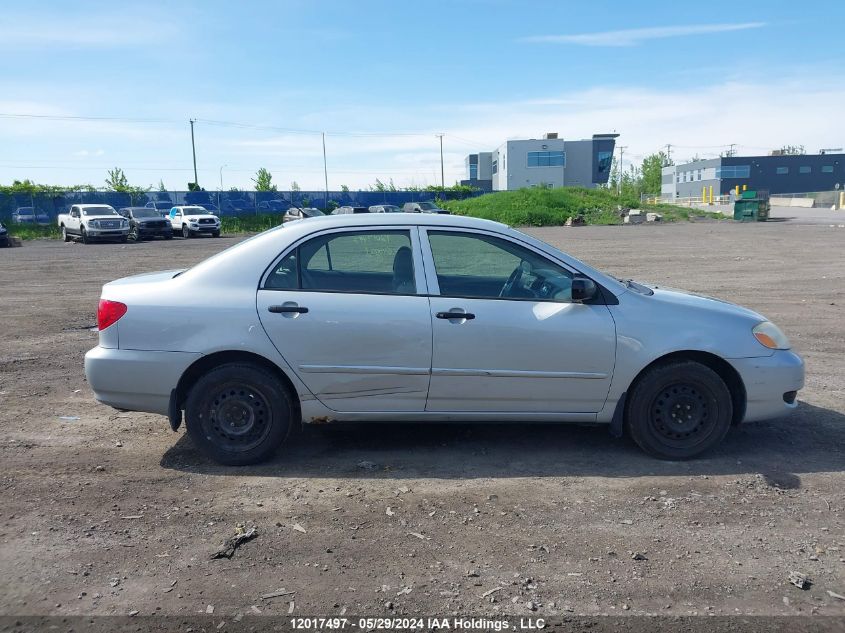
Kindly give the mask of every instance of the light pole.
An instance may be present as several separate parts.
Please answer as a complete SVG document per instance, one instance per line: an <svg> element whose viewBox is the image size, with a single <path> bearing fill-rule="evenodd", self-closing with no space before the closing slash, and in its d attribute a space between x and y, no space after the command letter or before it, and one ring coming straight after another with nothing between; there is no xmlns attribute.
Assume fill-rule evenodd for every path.
<svg viewBox="0 0 845 633"><path fill-rule="evenodd" d="M622 186L623 162L624 150L628 148L625 146L620 146L620 158L618 174L617 189L617 196L621 196Z"/></svg>
<svg viewBox="0 0 845 633"><path fill-rule="evenodd" d="M325 136L325 131L322 134L322 148L323 152L324 172L325 198L325 208L328 208L328 188L327 165L326 153Z"/></svg>
<svg viewBox="0 0 845 633"><path fill-rule="evenodd" d="M440 133L435 136L439 137L440 145L440 152L441 174L441 186L445 192L444 162L443 157L443 139L444 133Z"/></svg>
<svg viewBox="0 0 845 633"><path fill-rule="evenodd" d="M192 150L193 160L194 179L194 183L198 188L198 180L196 162L196 156L194 134L194 127L195 119L189 119L191 131Z"/></svg>
<svg viewBox="0 0 845 633"><path fill-rule="evenodd" d="M219 170L220 182L220 186L218 192L218 212L220 212L220 195L223 188L223 168L229 165L225 164L220 166Z"/></svg>

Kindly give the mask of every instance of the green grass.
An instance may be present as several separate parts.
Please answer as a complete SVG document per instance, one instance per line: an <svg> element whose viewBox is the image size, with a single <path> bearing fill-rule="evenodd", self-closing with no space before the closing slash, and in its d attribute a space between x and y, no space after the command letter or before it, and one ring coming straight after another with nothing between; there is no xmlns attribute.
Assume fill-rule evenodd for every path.
<svg viewBox="0 0 845 633"><path fill-rule="evenodd" d="M258 233L280 225L282 221L283 214L261 214L239 217L229 217L225 216L221 218L221 229L222 233L232 234L243 233Z"/></svg>
<svg viewBox="0 0 845 633"><path fill-rule="evenodd" d="M28 224L19 224L3 223L7 229L10 236L23 240L27 240L48 238L60 238L61 234L59 227L55 224L45 226L41 226Z"/></svg>
<svg viewBox="0 0 845 633"><path fill-rule="evenodd" d="M514 226L546 226L563 225L567 219L575 215L583 215L587 223L605 225L622 223L617 207L636 208L661 213L664 221L688 220L692 216L722 217L721 215L689 208L670 205L643 205L634 197L617 197L615 193L605 189L590 189L573 187L550 189L534 188L491 193L479 197L462 200L442 201L442 206L453 213L498 221Z"/></svg>

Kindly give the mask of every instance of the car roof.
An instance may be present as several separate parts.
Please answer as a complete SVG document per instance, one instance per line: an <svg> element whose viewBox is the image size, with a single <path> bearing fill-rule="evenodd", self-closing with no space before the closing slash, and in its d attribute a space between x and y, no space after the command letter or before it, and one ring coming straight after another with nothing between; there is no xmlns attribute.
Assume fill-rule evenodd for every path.
<svg viewBox="0 0 845 633"><path fill-rule="evenodd" d="M75 204L71 205L81 208L100 207L109 207L113 208L112 205L105 203L85 203L83 204Z"/></svg>
<svg viewBox="0 0 845 633"><path fill-rule="evenodd" d="M308 220L307 226L311 229L319 229L320 223L335 228L343 226L394 225L416 225L438 227L489 228L495 228L500 230L508 226L498 222L471 217L455 215L437 214L398 213L389 215L379 214L346 214L341 220L336 216L320 216Z"/></svg>

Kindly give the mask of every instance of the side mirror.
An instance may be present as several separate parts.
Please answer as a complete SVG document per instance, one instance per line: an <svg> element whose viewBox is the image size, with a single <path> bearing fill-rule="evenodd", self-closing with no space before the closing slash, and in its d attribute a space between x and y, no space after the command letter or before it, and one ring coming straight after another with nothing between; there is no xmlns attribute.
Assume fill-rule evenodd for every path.
<svg viewBox="0 0 845 633"><path fill-rule="evenodd" d="M571 291L572 301L580 303L591 299L595 297L598 291L596 284L591 279L576 276L572 280Z"/></svg>

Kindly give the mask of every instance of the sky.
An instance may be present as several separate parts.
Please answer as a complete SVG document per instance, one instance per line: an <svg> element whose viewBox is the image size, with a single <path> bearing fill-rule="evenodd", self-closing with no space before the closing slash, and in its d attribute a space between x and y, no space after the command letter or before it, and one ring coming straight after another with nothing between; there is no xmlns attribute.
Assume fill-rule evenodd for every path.
<svg viewBox="0 0 845 633"><path fill-rule="evenodd" d="M589 138L595 133L619 132L625 167L669 145L673 160L717 156L734 144L739 155L760 155L785 145L804 145L808 152L845 146L845 46L842 35L845 5L841 0L805 2L706 2L520 0L378 1L289 0L96 2L55 0L39 3L2 0L0 27L0 185L27 178L40 183L104 185L107 169L121 167L132 185L184 190L193 177L189 118L193 119L199 184L209 190L250 187L257 168L268 168L280 190L295 182L304 190L324 189L322 132L325 138L329 190L366 188L378 179L398 186L440 184L440 133L446 185L465 177L466 154L492 150L508 139L535 138L552 131L567 139Z"/></svg>

